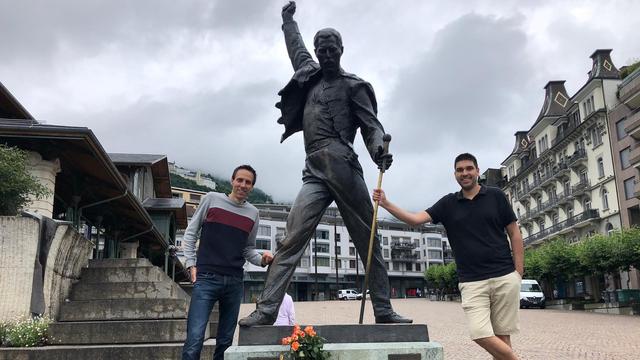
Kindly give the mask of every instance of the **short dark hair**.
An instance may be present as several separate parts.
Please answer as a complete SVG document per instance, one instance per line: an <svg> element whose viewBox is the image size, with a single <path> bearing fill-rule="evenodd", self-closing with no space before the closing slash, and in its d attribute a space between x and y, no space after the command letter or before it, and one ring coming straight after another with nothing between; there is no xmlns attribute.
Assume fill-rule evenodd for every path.
<svg viewBox="0 0 640 360"><path fill-rule="evenodd" d="M257 180L257 175L255 169L250 166L245 164L246 165L241 165L235 168L232 174L232 180L234 180L238 171L241 170L246 170L252 173L253 175L253 180L252 185L255 185Z"/></svg>
<svg viewBox="0 0 640 360"><path fill-rule="evenodd" d="M477 160L475 156L469 153L461 153L463 154L459 154L455 159L454 164L454 170L456 165L459 161L468 160L473 162L475 167L478 168L478 164Z"/></svg>
<svg viewBox="0 0 640 360"><path fill-rule="evenodd" d="M314 48L317 48L320 39L333 38L335 39L338 46L342 48L342 39L340 33L336 30L332 28L327 28L319 30L315 35L314 38Z"/></svg>

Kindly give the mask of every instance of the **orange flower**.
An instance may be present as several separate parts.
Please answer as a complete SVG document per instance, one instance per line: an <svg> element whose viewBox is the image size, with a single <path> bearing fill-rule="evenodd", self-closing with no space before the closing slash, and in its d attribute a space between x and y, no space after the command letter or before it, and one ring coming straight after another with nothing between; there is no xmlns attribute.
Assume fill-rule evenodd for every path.
<svg viewBox="0 0 640 360"><path fill-rule="evenodd" d="M294 342L298 340L298 336L297 335L293 335L291 338L293 342L294 340Z"/></svg>
<svg viewBox="0 0 640 360"><path fill-rule="evenodd" d="M304 332L308 334L312 334L310 333L313 332L313 327L311 326L307 326L306 328L305 326Z"/></svg>
<svg viewBox="0 0 640 360"><path fill-rule="evenodd" d="M293 341L295 342L291 343L291 349L295 351L297 351L299 348L299 343L297 341Z"/></svg>
<svg viewBox="0 0 640 360"><path fill-rule="evenodd" d="M297 324L295 324L294 327L294 331L293 331L294 333L300 331L300 326Z"/></svg>
<svg viewBox="0 0 640 360"><path fill-rule="evenodd" d="M284 345L288 345L289 343L289 339L291 338L285 337L281 339L281 344Z"/></svg>

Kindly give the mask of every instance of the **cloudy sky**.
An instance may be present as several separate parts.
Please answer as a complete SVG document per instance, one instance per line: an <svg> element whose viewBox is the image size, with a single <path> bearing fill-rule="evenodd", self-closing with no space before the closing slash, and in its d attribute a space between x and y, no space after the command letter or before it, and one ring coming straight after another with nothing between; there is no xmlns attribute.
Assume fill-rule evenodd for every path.
<svg viewBox="0 0 640 360"><path fill-rule="evenodd" d="M293 75L280 30L282 0L186 1L164 0L145 1L95 0L0 0L0 33L3 37L0 59L0 80L37 119L52 124L90 127L108 152L152 153L167 154L170 161L226 178L238 163L251 163L259 172L258 186L279 201L292 202L300 186L304 155L301 133L279 144L283 127L275 122L280 114L274 107L278 91ZM619 67L640 58L640 42L636 38L640 23L640 1L507 1L429 1L301 0L295 17L308 46L316 30L332 26L342 33L345 50L342 60L343 68L371 82L379 102L379 118L393 138L390 147L395 159L392 168L386 173L383 186L393 201L415 211L429 206L445 193L456 191L452 161L457 153L469 151L478 157L481 169L499 166L512 150L515 130L529 130L542 105L544 85L551 80L565 80L570 95L585 83L591 64L589 56L597 48L611 48L614 64ZM356 143L370 189L376 183L377 173L358 135Z"/></svg>

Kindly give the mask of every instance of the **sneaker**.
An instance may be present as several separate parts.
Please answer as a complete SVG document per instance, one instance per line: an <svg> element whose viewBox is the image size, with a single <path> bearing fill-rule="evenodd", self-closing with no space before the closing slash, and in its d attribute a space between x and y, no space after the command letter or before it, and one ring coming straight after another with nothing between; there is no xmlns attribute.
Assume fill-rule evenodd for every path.
<svg viewBox="0 0 640 360"><path fill-rule="evenodd" d="M273 325L275 319L267 315L262 313L257 310L255 310L248 316L240 320L238 324L243 327L249 327L261 325Z"/></svg>
<svg viewBox="0 0 640 360"><path fill-rule="evenodd" d="M412 319L406 318L394 312L391 313L387 315L379 316L375 316L375 321L377 324L388 323L412 323L413 321Z"/></svg>

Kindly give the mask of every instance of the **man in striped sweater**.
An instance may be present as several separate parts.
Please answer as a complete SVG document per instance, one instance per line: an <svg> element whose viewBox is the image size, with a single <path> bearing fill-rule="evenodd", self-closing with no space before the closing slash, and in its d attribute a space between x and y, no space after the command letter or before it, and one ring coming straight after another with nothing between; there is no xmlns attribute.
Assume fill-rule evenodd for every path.
<svg viewBox="0 0 640 360"><path fill-rule="evenodd" d="M256 235L259 224L259 212L255 207L246 201L255 184L256 178L256 171L250 165L240 165L234 171L232 177L232 191L229 195L211 192L204 197L186 229L183 240L183 250L187 259L185 264L189 271L194 286L189 310L187 326L187 337L183 349L183 360L199 359L210 314L216 301L219 301L219 319L214 360L222 360L226 349L231 346L243 293L243 267L245 260L255 265L265 266L271 263L273 256L269 251L260 255L255 248ZM199 236L200 242L196 252L196 244Z"/></svg>

